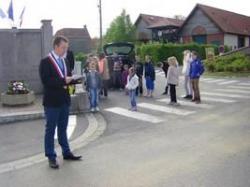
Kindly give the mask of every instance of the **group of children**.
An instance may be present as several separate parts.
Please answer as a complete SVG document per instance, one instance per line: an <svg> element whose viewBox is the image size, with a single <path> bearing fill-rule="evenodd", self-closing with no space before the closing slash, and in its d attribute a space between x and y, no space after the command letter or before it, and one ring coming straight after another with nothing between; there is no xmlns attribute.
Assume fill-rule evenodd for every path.
<svg viewBox="0 0 250 187"><path fill-rule="evenodd" d="M130 110L133 111L137 111L136 96L143 93L143 87L142 83L143 71L144 70L145 81L147 90L146 97L153 97L154 86L155 76L155 70L150 56L145 56L145 64L143 69L143 64L139 62L139 56L136 57L136 62L130 67L126 64L122 66L122 64L114 63L113 72L113 83L115 87L121 84L122 88L126 90L126 95L129 95L131 107ZM204 68L201 61L199 60L198 55L195 51L191 52L188 50L184 51L183 66L182 72L185 78L184 85L185 90L186 94L184 98L189 99L197 103L197 104L201 102L200 98L199 85L199 78L202 74L204 72ZM91 112L96 112L100 110L98 106L99 96L103 81L98 70L98 58L92 57L90 60L88 70L86 73L86 89L89 93L90 107ZM172 56L167 59L162 67L166 75L167 84L165 90L164 94L168 94L168 87L170 90L170 105L178 106L180 104L177 102L176 91L176 87L179 83L179 79L178 62L176 57ZM121 68L123 70L121 73Z"/></svg>
<svg viewBox="0 0 250 187"><path fill-rule="evenodd" d="M85 70L86 76L86 89L88 93L90 105L90 111L92 112L96 112L100 111L98 104L99 104L99 95L102 90L103 86L103 82L100 71L104 68L100 68L100 59L97 59L99 58L93 56L93 57L88 58L88 66L86 72ZM131 102L131 111L135 111L137 110L136 105L136 99L135 99L137 94L136 92L139 85L139 79L136 73L134 66L133 66L129 68L129 66L125 64L122 71L121 75L118 75L118 72L112 72L116 75L114 76L113 77L113 81L116 80L113 83L117 83L117 85L115 84L113 85L118 87L118 80L120 85L121 83L126 91L127 95L129 95ZM117 64L116 66L116 70L122 70L118 66Z"/></svg>
<svg viewBox="0 0 250 187"><path fill-rule="evenodd" d="M199 104L201 101L200 96L199 83L199 79L201 75L202 75L204 71L204 67L201 61L198 57L198 55L196 51L190 52L192 51L186 50L183 53L183 67L182 72L184 76L184 87L186 94L183 98L187 99L191 99L191 101L197 103L195 104ZM176 58L177 57L169 57L167 61L162 66L162 68L165 73L167 81L167 83L164 94L168 94L168 89L170 86L170 105L174 105L176 106L181 105L177 102L176 95L176 86L177 86L179 82L178 62Z"/></svg>

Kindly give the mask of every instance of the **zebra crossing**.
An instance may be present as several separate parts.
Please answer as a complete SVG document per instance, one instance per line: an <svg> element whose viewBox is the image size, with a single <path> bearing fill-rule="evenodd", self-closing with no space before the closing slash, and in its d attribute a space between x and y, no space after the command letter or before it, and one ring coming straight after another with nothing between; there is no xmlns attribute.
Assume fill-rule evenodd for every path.
<svg viewBox="0 0 250 187"><path fill-rule="evenodd" d="M68 138L72 138L70 137L72 136L77 125L77 116L75 115L71 115L70 114L69 119L67 130L67 134ZM54 138L56 140L58 139L57 128L56 126L56 128Z"/></svg>
<svg viewBox="0 0 250 187"><path fill-rule="evenodd" d="M224 79L212 78L207 78L201 77L200 80L202 82L210 84L216 84L221 86L235 84L233 85L244 86L249 86L250 88L250 81L244 82L239 81L241 80ZM161 77L165 77L165 73L162 71L161 70L157 70L156 73L157 76ZM184 75L180 76L180 81L184 80L184 76L182 76Z"/></svg>
<svg viewBox="0 0 250 187"><path fill-rule="evenodd" d="M178 102L180 103L180 106L174 106L168 105L169 101L169 98L162 98L144 101L137 104L139 110L136 112L129 111L128 109L121 107L112 107L104 109L104 110L117 115L150 123L155 123L153 124L164 122L164 117L169 116L167 115L187 117L191 115L194 115L202 111L210 110L214 108L219 105L226 105L250 99L250 87L241 85L236 85L231 81L232 85L224 84L223 88L220 87L216 88L212 91L201 91L202 99L202 104L196 104L187 100L181 99L183 98L178 98Z"/></svg>

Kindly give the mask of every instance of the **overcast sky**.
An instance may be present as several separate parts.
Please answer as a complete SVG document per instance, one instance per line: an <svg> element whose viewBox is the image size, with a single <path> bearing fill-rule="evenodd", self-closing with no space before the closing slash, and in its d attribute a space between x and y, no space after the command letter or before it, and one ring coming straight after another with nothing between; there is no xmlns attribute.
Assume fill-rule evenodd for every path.
<svg viewBox="0 0 250 187"><path fill-rule="evenodd" d="M91 37L99 36L99 18L97 5L98 5L99 0L13 0L14 12L14 16L16 20L16 24L18 23L18 19L24 6L26 6L22 28L40 28L42 19L52 19L53 21L54 32L61 28L82 28L86 23ZM103 6L103 24L104 32L115 17L121 13L122 9L125 9L130 16L133 23L140 13L156 15L161 16L172 17L175 15L180 15L187 16L196 4L199 3L216 7L250 16L249 7L246 0L173 0L175 1L169 0L102 0ZM6 13L10 2L10 0L0 0L0 6ZM0 19L0 28L10 28L10 23L8 19Z"/></svg>

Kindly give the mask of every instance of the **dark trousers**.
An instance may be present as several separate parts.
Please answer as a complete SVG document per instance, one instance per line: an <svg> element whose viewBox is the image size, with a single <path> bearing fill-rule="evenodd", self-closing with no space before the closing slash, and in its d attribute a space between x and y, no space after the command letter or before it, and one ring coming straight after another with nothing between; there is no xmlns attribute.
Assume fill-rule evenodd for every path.
<svg viewBox="0 0 250 187"><path fill-rule="evenodd" d="M108 92L109 80L102 80L102 87L100 91L100 95L104 95L106 98L108 96Z"/></svg>
<svg viewBox="0 0 250 187"><path fill-rule="evenodd" d="M142 96L143 92L143 82L142 77L139 77L139 85L136 90L136 95L139 95L139 92Z"/></svg>
<svg viewBox="0 0 250 187"><path fill-rule="evenodd" d="M170 84L169 84L170 88L170 96L171 102L177 102L176 95L176 85Z"/></svg>
<svg viewBox="0 0 250 187"><path fill-rule="evenodd" d="M200 101L200 97L199 82L199 78L195 79L191 79L192 88L193 94L193 100L196 101Z"/></svg>
<svg viewBox="0 0 250 187"><path fill-rule="evenodd" d="M169 88L168 83L165 88L165 94L168 94L168 86Z"/></svg>
<svg viewBox="0 0 250 187"><path fill-rule="evenodd" d="M121 87L122 89L122 84L121 79L122 81L121 71L114 71L113 74L113 84L114 88L120 89Z"/></svg>
<svg viewBox="0 0 250 187"><path fill-rule="evenodd" d="M70 149L67 136L67 130L69 114L69 106L65 104L66 105L64 105L60 107L44 107L46 120L45 137L45 156L52 160L57 158L55 157L57 157L54 146L54 140L55 130L57 126L57 129L58 141L62 149L62 151L63 155L67 155L70 153Z"/></svg>

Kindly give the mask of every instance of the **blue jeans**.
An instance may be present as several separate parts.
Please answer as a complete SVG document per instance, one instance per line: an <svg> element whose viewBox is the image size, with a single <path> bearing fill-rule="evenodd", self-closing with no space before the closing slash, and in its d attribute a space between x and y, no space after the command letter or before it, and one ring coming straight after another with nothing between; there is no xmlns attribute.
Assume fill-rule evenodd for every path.
<svg viewBox="0 0 250 187"><path fill-rule="evenodd" d="M54 140L55 130L57 126L57 129L58 141L62 149L62 154L65 156L69 154L70 153L70 149L67 136L67 130L69 114L69 106L66 104L60 107L44 107L46 120L45 137L45 156L52 160L57 158L55 157L57 157L54 146Z"/></svg>
<svg viewBox="0 0 250 187"><path fill-rule="evenodd" d="M146 76L146 86L147 90L149 90L153 91L154 89L154 80L150 79L152 78L148 76L147 78Z"/></svg>
<svg viewBox="0 0 250 187"><path fill-rule="evenodd" d="M94 108L98 106L99 98L99 89L95 88L91 89L89 91L90 96L89 94L90 108Z"/></svg>
<svg viewBox="0 0 250 187"><path fill-rule="evenodd" d="M129 94L131 105L132 107L136 107L137 106L136 101L136 90L129 90Z"/></svg>

